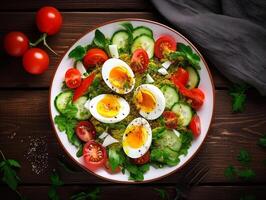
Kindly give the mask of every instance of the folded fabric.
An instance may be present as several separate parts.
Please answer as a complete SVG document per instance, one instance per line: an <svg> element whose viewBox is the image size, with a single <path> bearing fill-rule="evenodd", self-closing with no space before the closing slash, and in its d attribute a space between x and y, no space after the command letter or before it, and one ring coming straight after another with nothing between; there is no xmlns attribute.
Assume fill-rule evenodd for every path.
<svg viewBox="0 0 266 200"><path fill-rule="evenodd" d="M237 83L247 83L255 87L262 95L266 95L266 0L207 0L151 0L160 13L176 27L176 29L190 39L201 51L204 55L211 63L216 68L231 81Z"/></svg>

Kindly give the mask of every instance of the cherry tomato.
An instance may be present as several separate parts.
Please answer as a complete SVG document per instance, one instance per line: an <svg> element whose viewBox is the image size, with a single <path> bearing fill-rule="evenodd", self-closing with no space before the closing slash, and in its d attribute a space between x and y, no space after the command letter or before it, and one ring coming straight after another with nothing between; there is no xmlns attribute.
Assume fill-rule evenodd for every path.
<svg viewBox="0 0 266 200"><path fill-rule="evenodd" d="M197 110L203 105L205 97L204 93L198 88L194 88L190 90L191 94L192 95L188 98L192 100L191 105L192 107Z"/></svg>
<svg viewBox="0 0 266 200"><path fill-rule="evenodd" d="M198 137L200 135L201 131L201 125L199 116L196 114L192 117L190 124L189 123L189 128L190 128L194 136L194 137Z"/></svg>
<svg viewBox="0 0 266 200"><path fill-rule="evenodd" d="M118 166L118 167L113 170L111 168L108 159L105 164L105 167L108 173L113 174L121 172L121 167Z"/></svg>
<svg viewBox="0 0 266 200"><path fill-rule="evenodd" d="M149 62L149 58L147 52L145 50L141 49L136 49L138 50L135 50L131 59L131 63L130 65L133 71L137 73L142 73L146 71L148 67Z"/></svg>
<svg viewBox="0 0 266 200"><path fill-rule="evenodd" d="M84 95L87 91L89 87L92 83L94 79L96 74L93 71L89 76L84 79L81 84L78 88L77 87L74 93L73 100L74 101L75 101L80 97Z"/></svg>
<svg viewBox="0 0 266 200"><path fill-rule="evenodd" d="M163 116L166 127L170 129L176 129L178 125L178 120L177 116L174 112L170 111L164 111L162 116Z"/></svg>
<svg viewBox="0 0 266 200"><path fill-rule="evenodd" d="M91 140L84 145L83 150L83 157L87 168L93 171L101 167L103 167L106 162L107 157L106 150L102 145L96 142Z"/></svg>
<svg viewBox="0 0 266 200"><path fill-rule="evenodd" d="M49 57L47 53L41 49L39 48L32 48L28 50L27 50L25 54L23 56L23 63L24 69L28 72L32 74L40 74L44 72L48 69L49 61Z"/></svg>
<svg viewBox="0 0 266 200"><path fill-rule="evenodd" d="M173 78L177 80L175 81L177 81L185 86L186 86L187 83L189 78L189 74L184 68L180 67L179 67L177 71L173 74Z"/></svg>
<svg viewBox="0 0 266 200"><path fill-rule="evenodd" d="M164 53L170 51L176 51L176 43L175 39L171 36L167 35L164 35L162 36L156 40L155 45L155 56L160 59L164 57Z"/></svg>
<svg viewBox="0 0 266 200"><path fill-rule="evenodd" d="M103 64L108 58L107 54L102 49L96 48L91 48L93 49L89 49L86 54L84 58L83 59L84 66L87 68L89 67L93 67L97 65Z"/></svg>
<svg viewBox="0 0 266 200"><path fill-rule="evenodd" d="M29 47L29 41L27 37L24 33L20 32L11 32L7 34L4 39L4 47L6 51L9 55L17 57L21 56L26 52Z"/></svg>
<svg viewBox="0 0 266 200"><path fill-rule="evenodd" d="M74 68L71 68L67 70L65 74L65 80L67 87L74 89L75 88L79 87L81 83L82 79L81 80L81 75L80 71Z"/></svg>
<svg viewBox="0 0 266 200"><path fill-rule="evenodd" d="M96 135L96 131L94 126L91 122L87 121L82 121L78 123L75 130L77 135L82 141L87 142L91 140L95 139Z"/></svg>
<svg viewBox="0 0 266 200"><path fill-rule="evenodd" d="M148 150L144 155L138 158L136 158L132 159L132 161L134 164L141 165L148 163L150 160L150 153Z"/></svg>
<svg viewBox="0 0 266 200"><path fill-rule="evenodd" d="M49 35L53 35L57 33L60 29L62 25L62 16L60 12L55 8L54 7L46 6L47 7L43 7L37 12L36 17L36 23L38 28L40 32L45 33L46 33Z"/></svg>

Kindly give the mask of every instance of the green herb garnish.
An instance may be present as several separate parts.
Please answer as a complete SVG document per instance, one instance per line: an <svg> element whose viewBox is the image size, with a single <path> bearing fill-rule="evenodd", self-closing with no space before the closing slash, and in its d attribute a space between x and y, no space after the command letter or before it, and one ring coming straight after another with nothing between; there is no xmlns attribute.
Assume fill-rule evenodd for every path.
<svg viewBox="0 0 266 200"><path fill-rule="evenodd" d="M100 188L98 187L92 190L89 190L85 192L80 192L76 194L72 195L70 199L73 200L96 200L100 198Z"/></svg>
<svg viewBox="0 0 266 200"><path fill-rule="evenodd" d="M165 189L154 188L154 192L155 190L159 195L161 200L166 200L167 199L168 200L169 198L169 196Z"/></svg>
<svg viewBox="0 0 266 200"><path fill-rule="evenodd" d="M78 46L72 50L69 54L69 57L75 59L77 61L78 61L82 60L86 53L86 48L80 45Z"/></svg>
<svg viewBox="0 0 266 200"><path fill-rule="evenodd" d="M266 148L266 134L264 134L260 139L259 137L258 145L262 147Z"/></svg>
<svg viewBox="0 0 266 200"><path fill-rule="evenodd" d="M246 90L248 89L247 85L235 85L229 89L229 95L232 96L232 111L235 112L243 112L245 108L246 100Z"/></svg>
<svg viewBox="0 0 266 200"><path fill-rule="evenodd" d="M58 194L57 191L58 187L62 186L64 184L62 180L60 180L60 178L56 171L54 171L51 175L50 177L51 185L49 189L48 194L49 199L54 200L58 200L60 199Z"/></svg>
<svg viewBox="0 0 266 200"><path fill-rule="evenodd" d="M249 165L250 161L251 163L251 158L250 154L246 151L247 150L241 149L238 156L237 155L237 159L242 165L246 166Z"/></svg>
<svg viewBox="0 0 266 200"><path fill-rule="evenodd" d="M93 43L100 48L104 49L108 46L108 42L104 35L100 30L96 29L95 33L95 37L94 38Z"/></svg>

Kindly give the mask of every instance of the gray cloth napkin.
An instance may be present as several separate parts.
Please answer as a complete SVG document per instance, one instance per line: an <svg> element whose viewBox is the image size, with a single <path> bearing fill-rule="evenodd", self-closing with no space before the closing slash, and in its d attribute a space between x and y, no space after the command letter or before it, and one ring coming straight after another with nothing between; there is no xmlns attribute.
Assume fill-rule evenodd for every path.
<svg viewBox="0 0 266 200"><path fill-rule="evenodd" d="M154 5L162 15L174 25L176 29L189 38L192 42L196 44L205 56L211 63L214 66L231 81L237 83L247 83L255 87L262 95L266 95L266 0L151 0Z"/></svg>

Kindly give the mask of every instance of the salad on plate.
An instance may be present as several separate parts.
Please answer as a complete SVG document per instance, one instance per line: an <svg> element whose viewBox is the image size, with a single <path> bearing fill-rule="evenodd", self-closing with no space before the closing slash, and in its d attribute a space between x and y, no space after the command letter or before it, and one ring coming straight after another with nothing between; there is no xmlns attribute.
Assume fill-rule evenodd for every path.
<svg viewBox="0 0 266 200"><path fill-rule="evenodd" d="M58 112L54 120L59 130L66 133L69 142L77 147L76 157L83 157L85 165L89 170L94 171L104 167L110 174L123 172L129 175L129 180L142 181L150 166L161 168L175 166L179 163L181 154L185 156L193 141L201 133L201 123L197 112L204 103L204 92L198 87L200 80L198 70L200 70L200 57L192 51L191 47L179 42L171 35L161 35L155 38L151 29L145 26L133 27L132 23L126 22L121 24L120 30L114 32L111 38L107 38L99 29L95 30L95 35L92 42L84 46L77 46L67 55L75 61L72 67L67 66L61 91L53 101Z"/></svg>

